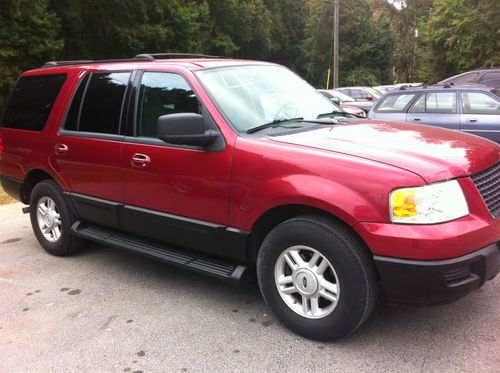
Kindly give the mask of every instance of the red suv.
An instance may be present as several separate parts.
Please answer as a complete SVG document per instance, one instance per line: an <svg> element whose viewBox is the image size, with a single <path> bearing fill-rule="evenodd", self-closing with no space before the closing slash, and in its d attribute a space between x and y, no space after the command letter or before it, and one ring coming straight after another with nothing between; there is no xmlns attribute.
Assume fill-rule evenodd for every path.
<svg viewBox="0 0 500 373"><path fill-rule="evenodd" d="M357 329L370 314L380 291L398 301L433 303L452 301L481 286L499 272L500 208L500 146L483 138L433 127L355 118L339 110L294 73L281 66L269 63L182 55L141 55L129 60L52 62L21 75L9 100L0 126L0 173L4 190L29 206L23 210L30 213L34 233L45 250L54 255L68 255L90 240L130 251L234 283L243 283L255 275L267 304L287 327L306 337L320 340L337 339Z"/></svg>

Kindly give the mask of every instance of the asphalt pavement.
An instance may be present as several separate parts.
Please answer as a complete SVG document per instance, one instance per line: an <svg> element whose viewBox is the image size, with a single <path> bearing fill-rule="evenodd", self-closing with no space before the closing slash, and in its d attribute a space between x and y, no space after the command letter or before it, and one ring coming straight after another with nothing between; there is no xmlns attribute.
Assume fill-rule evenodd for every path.
<svg viewBox="0 0 500 373"><path fill-rule="evenodd" d="M325 343L306 340L285 329L270 312L262 299L255 283L239 288L125 252L90 243L82 252L67 258L53 257L43 251L32 233L28 215L21 214L21 204L0 205L0 372L357 372L500 372L500 276L461 300L448 305L427 307L394 306L380 300L370 319L357 331L341 341Z"/></svg>

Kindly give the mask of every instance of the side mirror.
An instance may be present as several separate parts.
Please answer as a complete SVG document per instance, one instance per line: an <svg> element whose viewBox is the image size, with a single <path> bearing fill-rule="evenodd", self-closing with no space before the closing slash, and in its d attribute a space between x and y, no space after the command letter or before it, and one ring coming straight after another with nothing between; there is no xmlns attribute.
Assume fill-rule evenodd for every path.
<svg viewBox="0 0 500 373"><path fill-rule="evenodd" d="M216 140L219 135L216 131L209 129L202 115L194 113L175 113L177 114L172 114L160 116L157 121L158 138L167 143L179 145L184 145L206 147L212 144Z"/></svg>
<svg viewBox="0 0 500 373"><path fill-rule="evenodd" d="M370 95L369 95L364 98L370 101L373 101L374 99L374 97Z"/></svg>

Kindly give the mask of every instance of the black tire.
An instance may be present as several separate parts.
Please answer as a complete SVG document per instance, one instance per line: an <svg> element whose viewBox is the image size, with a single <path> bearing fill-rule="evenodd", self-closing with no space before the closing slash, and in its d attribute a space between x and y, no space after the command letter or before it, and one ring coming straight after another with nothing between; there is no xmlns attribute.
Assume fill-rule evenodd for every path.
<svg viewBox="0 0 500 373"><path fill-rule="evenodd" d="M56 256L66 256L79 250L86 241L71 234L71 227L76 219L68 207L65 201L60 188L53 180L46 180L37 184L32 191L30 198L30 218L33 231L40 245L49 253ZM42 232L37 220L37 204L43 197L48 197L54 201L61 220L60 237L54 242L49 241Z"/></svg>
<svg viewBox="0 0 500 373"><path fill-rule="evenodd" d="M276 226L267 236L262 243L257 260L257 276L263 297L278 319L287 327L296 333L306 338L323 341L339 339L353 332L366 320L371 313L376 302L378 290L377 278L372 260L363 242L348 227L333 219L312 215L308 215L291 219ZM294 311L285 303L278 290L275 280L275 266L281 254L287 249L297 245L302 245L313 248L327 259L331 264L337 276L340 290L336 305L330 313L320 318L308 318Z"/></svg>

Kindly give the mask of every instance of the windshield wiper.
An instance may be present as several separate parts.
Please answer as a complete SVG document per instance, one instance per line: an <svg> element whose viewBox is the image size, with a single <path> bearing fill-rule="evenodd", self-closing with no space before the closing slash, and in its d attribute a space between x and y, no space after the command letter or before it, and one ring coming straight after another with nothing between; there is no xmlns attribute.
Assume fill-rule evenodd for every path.
<svg viewBox="0 0 500 373"><path fill-rule="evenodd" d="M267 128L274 127L286 123L300 121L304 120L304 118L302 117L296 117L294 118L286 118L276 119L271 122L262 124L252 128L251 128L245 132L249 134L254 133Z"/></svg>
<svg viewBox="0 0 500 373"><path fill-rule="evenodd" d="M345 117L352 116L360 118L364 118L360 116L355 114L344 112L346 111L333 110L332 112L320 114L317 117L317 119L339 115Z"/></svg>

